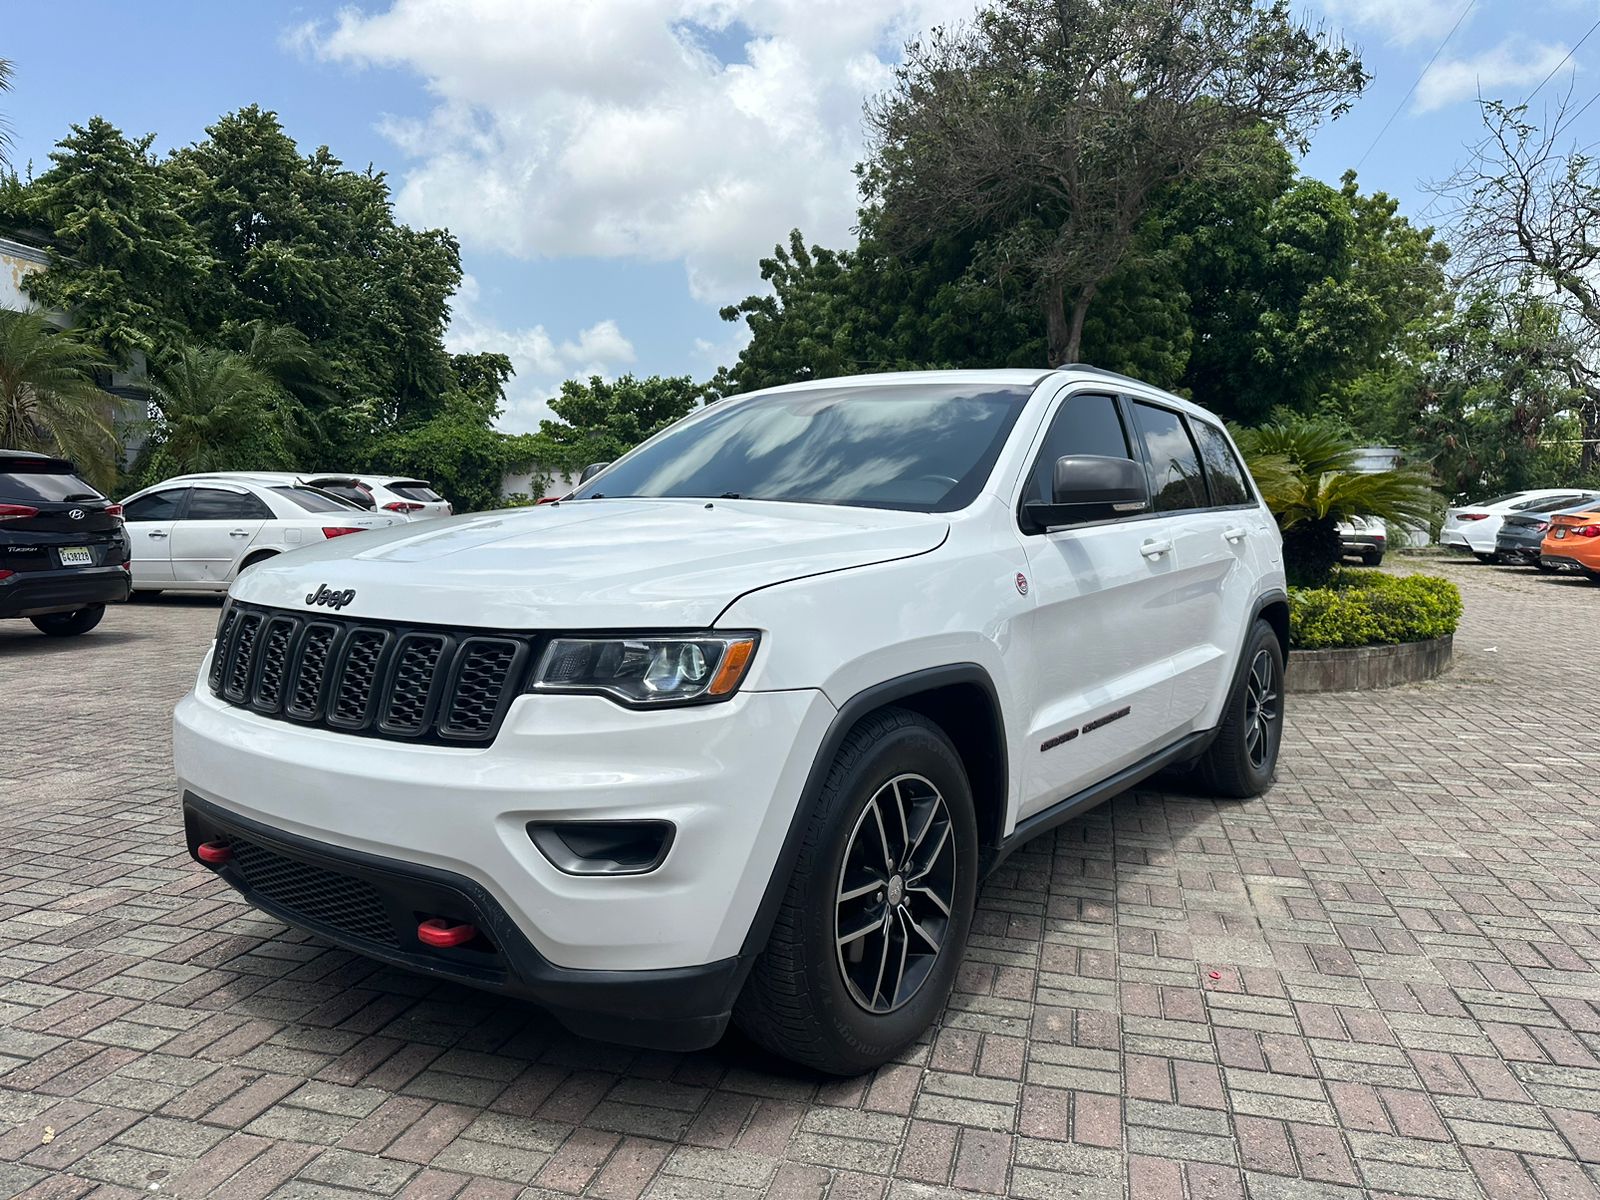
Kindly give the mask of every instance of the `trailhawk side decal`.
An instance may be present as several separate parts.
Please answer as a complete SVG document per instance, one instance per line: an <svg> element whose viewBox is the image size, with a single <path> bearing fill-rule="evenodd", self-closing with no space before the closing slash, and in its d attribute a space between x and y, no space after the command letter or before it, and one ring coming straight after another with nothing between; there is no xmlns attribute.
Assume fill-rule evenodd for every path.
<svg viewBox="0 0 1600 1200"><path fill-rule="evenodd" d="M1043 742L1040 747L1042 753L1078 738L1082 734L1088 734L1131 714L1131 706L1126 706L1118 710L1095 719L1076 729L1071 730Z"/></svg>

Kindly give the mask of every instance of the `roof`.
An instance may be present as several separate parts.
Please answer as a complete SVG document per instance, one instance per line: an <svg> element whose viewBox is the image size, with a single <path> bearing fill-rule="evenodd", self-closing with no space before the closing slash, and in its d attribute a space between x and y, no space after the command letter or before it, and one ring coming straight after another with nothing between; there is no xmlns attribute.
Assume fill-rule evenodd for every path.
<svg viewBox="0 0 1600 1200"><path fill-rule="evenodd" d="M1115 384L1119 390L1141 398L1156 399L1186 411L1216 416L1201 406L1158 387L1128 376L1082 363L1070 363L1054 369L1036 368L1006 368L886 372L806 380L747 393L751 396L799 390L816 390L838 387L866 387L911 384L965 384L976 386L1035 388L1054 377L1064 383L1082 380Z"/></svg>

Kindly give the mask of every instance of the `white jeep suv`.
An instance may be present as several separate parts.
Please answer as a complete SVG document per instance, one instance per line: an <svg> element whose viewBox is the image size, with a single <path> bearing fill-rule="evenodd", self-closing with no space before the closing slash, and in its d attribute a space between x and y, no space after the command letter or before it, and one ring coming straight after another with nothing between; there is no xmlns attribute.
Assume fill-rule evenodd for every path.
<svg viewBox="0 0 1600 1200"><path fill-rule="evenodd" d="M175 712L175 761L191 854L265 911L336 943L399 966L536 1000L576 1032L664 1048L709 1046L732 1020L772 1050L827 1072L855 1073L890 1059L937 1018L961 961L981 880L1016 847L1166 767L1192 763L1194 779L1224 796L1253 796L1271 784L1281 735L1287 612L1279 535L1220 422L1191 404L1122 376L1079 368L894 374L813 382L728 399L695 412L597 473L560 503L393 528L262 564L236 582L196 686Z"/></svg>

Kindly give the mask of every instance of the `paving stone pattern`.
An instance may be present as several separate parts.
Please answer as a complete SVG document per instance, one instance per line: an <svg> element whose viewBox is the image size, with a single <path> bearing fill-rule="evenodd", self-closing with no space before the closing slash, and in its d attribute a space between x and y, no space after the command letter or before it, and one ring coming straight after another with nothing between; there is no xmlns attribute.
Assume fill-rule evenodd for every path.
<svg viewBox="0 0 1600 1200"><path fill-rule="evenodd" d="M175 599L124 606L80 642L50 642L14 621L0 632L0 1196L297 1198L793 1198L925 1200L953 1196L1306 1200L1368 1195L1565 1200L1600 1196L1600 760L1592 641L1600 588L1463 562L1444 566L1468 597L1456 667L1437 683L1376 693L1295 697L1281 783L1256 803L1216 803L1150 789L1123 798L1020 853L985 889L967 964L940 1028L900 1062L859 1081L820 1081L764 1058L735 1036L711 1052L682 1056L582 1042L529 1008L380 968L256 914L186 859L168 775L168 710L190 681L216 617L215 602Z"/></svg>

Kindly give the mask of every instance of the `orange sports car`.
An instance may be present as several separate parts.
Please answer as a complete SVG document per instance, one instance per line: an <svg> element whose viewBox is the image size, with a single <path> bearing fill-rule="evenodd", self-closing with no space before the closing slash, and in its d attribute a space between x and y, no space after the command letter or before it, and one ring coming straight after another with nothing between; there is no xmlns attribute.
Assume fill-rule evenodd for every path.
<svg viewBox="0 0 1600 1200"><path fill-rule="evenodd" d="M1600 583L1600 505L1589 509L1551 515L1551 522L1540 549L1540 565L1566 571L1582 571L1593 582Z"/></svg>

